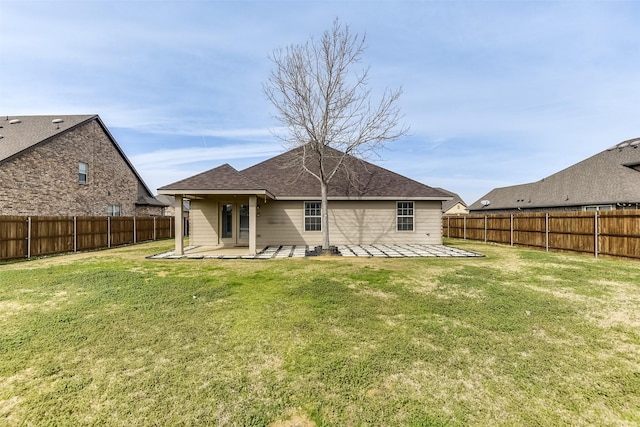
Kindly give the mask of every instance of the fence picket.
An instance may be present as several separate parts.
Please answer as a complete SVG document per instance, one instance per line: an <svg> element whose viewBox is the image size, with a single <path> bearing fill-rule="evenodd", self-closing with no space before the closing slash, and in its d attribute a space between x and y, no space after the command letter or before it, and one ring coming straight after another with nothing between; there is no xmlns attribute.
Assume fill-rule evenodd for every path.
<svg viewBox="0 0 640 427"><path fill-rule="evenodd" d="M50 254L93 250L152 240L170 238L172 234L171 228L173 223L170 217L95 217L41 216L0 216L0 261L41 256Z"/></svg>
<svg viewBox="0 0 640 427"><path fill-rule="evenodd" d="M446 223L443 217L443 227L447 227L447 237L456 238L538 248L548 251L563 251L589 253L597 257L604 255L631 258L640 258L640 210L619 210L613 211L579 212L551 212L500 214L473 214L462 216L446 216Z"/></svg>

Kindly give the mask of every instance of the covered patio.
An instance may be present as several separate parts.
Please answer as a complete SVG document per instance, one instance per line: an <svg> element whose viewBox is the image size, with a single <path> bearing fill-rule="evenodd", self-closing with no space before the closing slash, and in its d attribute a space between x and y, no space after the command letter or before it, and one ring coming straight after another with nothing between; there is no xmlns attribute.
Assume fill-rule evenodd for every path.
<svg viewBox="0 0 640 427"><path fill-rule="evenodd" d="M231 257L256 256L260 251L257 245L257 233L258 199L265 201L273 199L273 195L266 190L240 174L230 165L226 164L206 172L159 189L159 194L172 195L175 199L175 249L172 256L179 257L183 256L198 257L214 252L218 257L225 256ZM185 198L191 201L193 226L189 248L184 248L182 206ZM216 183L212 189L210 183Z"/></svg>

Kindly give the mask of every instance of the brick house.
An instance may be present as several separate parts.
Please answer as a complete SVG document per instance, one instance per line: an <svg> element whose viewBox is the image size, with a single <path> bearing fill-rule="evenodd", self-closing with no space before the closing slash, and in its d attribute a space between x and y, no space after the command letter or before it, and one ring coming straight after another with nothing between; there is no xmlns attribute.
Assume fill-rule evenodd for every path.
<svg viewBox="0 0 640 427"><path fill-rule="evenodd" d="M164 205L154 197L98 115L69 115L65 116L42 116L0 117L0 215L51 215L132 216L161 215Z"/></svg>

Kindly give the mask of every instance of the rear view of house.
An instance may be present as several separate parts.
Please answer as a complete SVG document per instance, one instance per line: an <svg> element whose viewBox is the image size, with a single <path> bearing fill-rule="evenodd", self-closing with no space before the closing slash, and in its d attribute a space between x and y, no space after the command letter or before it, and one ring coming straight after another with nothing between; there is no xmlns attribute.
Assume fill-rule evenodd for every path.
<svg viewBox="0 0 640 427"><path fill-rule="evenodd" d="M164 204L156 200L98 115L68 115L64 116L42 116L0 117L0 215L74 215L110 216L161 215Z"/></svg>
<svg viewBox="0 0 640 427"><path fill-rule="evenodd" d="M294 162L299 155L299 147L241 171L227 164L160 188L158 193L175 196L176 206L181 206L184 198L190 199L190 241L192 245L220 247L247 246L249 254L255 254L258 247L273 245L321 245L322 231L320 186L315 177L303 172ZM332 180L328 190L329 230L332 244L392 244L405 243L442 244L441 226L442 202L452 198L448 194L370 163L352 158L353 166L350 178L343 170ZM176 253L183 252L181 239L176 239ZM177 236L182 235L181 230L176 230ZM176 226L182 222L176 218Z"/></svg>

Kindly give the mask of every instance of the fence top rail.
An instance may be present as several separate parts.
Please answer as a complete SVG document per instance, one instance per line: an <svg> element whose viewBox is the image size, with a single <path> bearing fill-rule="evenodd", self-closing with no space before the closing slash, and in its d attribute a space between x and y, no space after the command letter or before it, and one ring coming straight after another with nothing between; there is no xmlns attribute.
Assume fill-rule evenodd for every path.
<svg viewBox="0 0 640 427"><path fill-rule="evenodd" d="M37 219L71 219L75 218L80 219L80 218L87 219L105 220L108 218L115 219L119 218L126 219L131 219L136 218L136 220L145 219L169 219L173 217L167 216L150 216L152 215L144 216L113 216L79 215L0 215L0 221L6 219L22 219L27 220L28 218Z"/></svg>
<svg viewBox="0 0 640 427"><path fill-rule="evenodd" d="M624 217L640 217L640 210L619 210L607 211L601 210L603 211L560 211L538 212L534 212L502 213L496 213L470 214L465 216L468 220L490 218L508 218L512 216L515 218L544 218L548 216L551 218L563 218L586 217L592 217L596 215L601 216ZM457 217L451 217L452 219Z"/></svg>

